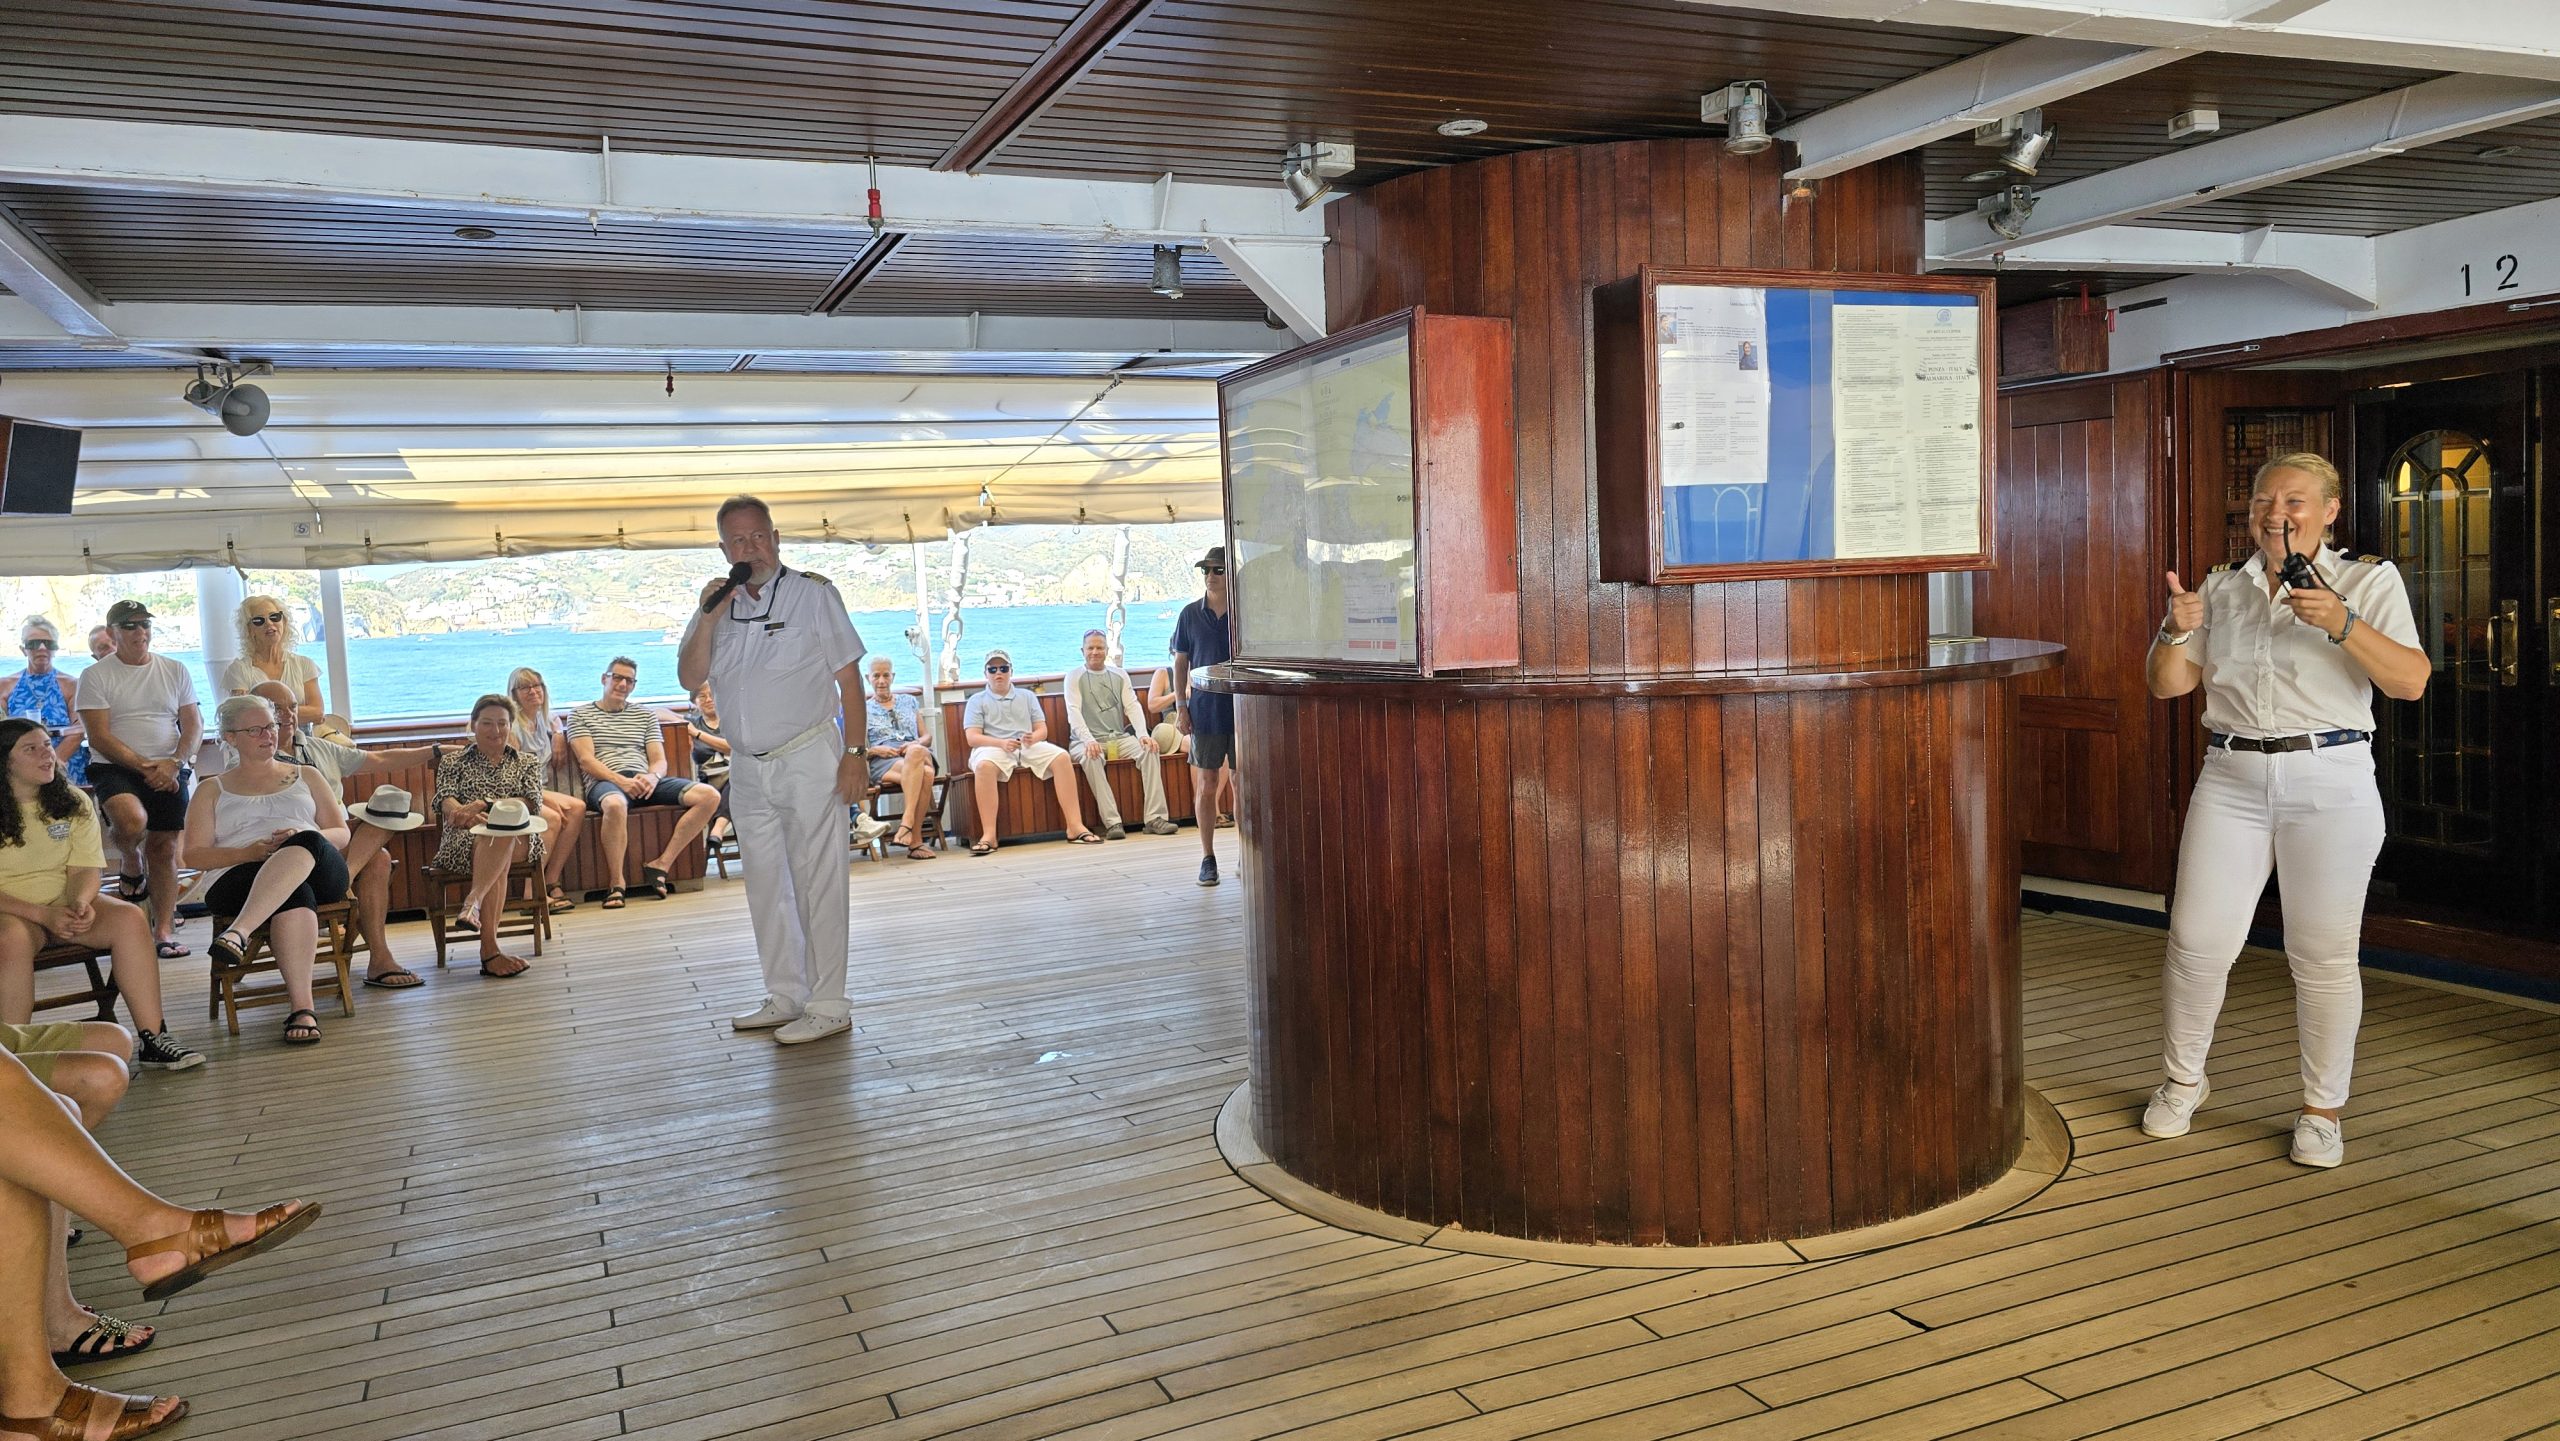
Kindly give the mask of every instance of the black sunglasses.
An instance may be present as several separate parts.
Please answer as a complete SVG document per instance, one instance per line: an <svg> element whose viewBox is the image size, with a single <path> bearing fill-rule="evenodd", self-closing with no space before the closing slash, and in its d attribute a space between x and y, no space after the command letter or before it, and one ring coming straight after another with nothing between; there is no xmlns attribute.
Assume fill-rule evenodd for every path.
<svg viewBox="0 0 2560 1441"><path fill-rule="evenodd" d="M144 620L116 623L115 629L127 631L140 630L147 630L151 628L151 621Z"/></svg>
<svg viewBox="0 0 2560 1441"><path fill-rule="evenodd" d="M58 649L57 643L50 640L35 639L22 642L22 650L29 652L39 651L52 652Z"/></svg>
<svg viewBox="0 0 2560 1441"><path fill-rule="evenodd" d="M251 616L250 623L268 625L281 624L286 618L282 612Z"/></svg>
<svg viewBox="0 0 2560 1441"><path fill-rule="evenodd" d="M986 673L991 674L1005 674L1011 672L1012 666L1005 664L994 664L986 667Z"/></svg>
<svg viewBox="0 0 2560 1441"><path fill-rule="evenodd" d="M1205 574L1221 576L1227 574L1225 566L1208 566L1202 568Z"/></svg>

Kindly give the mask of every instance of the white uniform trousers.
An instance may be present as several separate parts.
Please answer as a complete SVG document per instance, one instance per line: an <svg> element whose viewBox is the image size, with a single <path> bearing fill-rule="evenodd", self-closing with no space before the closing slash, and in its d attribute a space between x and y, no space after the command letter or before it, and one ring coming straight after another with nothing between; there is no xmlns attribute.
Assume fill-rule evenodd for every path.
<svg viewBox="0 0 2560 1441"><path fill-rule="evenodd" d="M2341 1108L2348 1096L2363 995L2358 964L2363 909L2385 830L2370 744L2354 743L2306 751L2267 753L2208 751L2184 824L2164 975L2164 1067L2170 1078L2190 1083L2201 1080L2228 980L2272 867L2280 888L2284 941L2294 987L2304 1105Z"/></svg>
<svg viewBox="0 0 2560 1441"><path fill-rule="evenodd" d="M1124 823L1114 794L1108 784L1106 762L1128 758L1136 763L1142 778L1146 822L1169 819L1169 810L1162 782L1162 756L1141 746L1135 736L1121 736L1087 745L1086 757L1079 765L1096 799L1099 813L1105 827Z"/></svg>
<svg viewBox="0 0 2560 1441"><path fill-rule="evenodd" d="M750 914L769 1000L787 1010L829 1017L848 1017L847 976L849 930L848 809L836 794L837 730L825 723L760 759L740 747L733 751L729 793L731 813L745 867Z"/></svg>

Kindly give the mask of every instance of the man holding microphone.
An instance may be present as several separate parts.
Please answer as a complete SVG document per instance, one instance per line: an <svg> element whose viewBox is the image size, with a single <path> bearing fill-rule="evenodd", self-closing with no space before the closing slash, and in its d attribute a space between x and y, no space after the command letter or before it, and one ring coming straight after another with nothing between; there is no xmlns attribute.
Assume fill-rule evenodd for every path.
<svg viewBox="0 0 2560 1441"><path fill-rule="evenodd" d="M732 749L729 802L746 869L750 912L768 993L761 1007L731 1021L738 1032L769 1030L780 1044L801 1044L849 1030L847 814L867 789L860 665L865 649L831 581L781 566L774 522L764 501L741 494L722 503L715 518L723 555L733 563L731 579L706 583L678 651L678 681L689 692L711 684Z"/></svg>

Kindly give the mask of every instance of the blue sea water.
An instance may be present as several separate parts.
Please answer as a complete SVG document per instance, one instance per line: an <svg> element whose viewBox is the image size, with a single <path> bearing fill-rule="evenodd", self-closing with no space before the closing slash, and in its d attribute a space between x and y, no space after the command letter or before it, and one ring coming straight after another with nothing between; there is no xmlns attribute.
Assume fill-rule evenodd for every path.
<svg viewBox="0 0 2560 1441"><path fill-rule="evenodd" d="M347 648L353 716L360 720L464 713L479 694L500 691L510 669L523 664L542 672L558 705L567 706L595 697L605 665L617 654L635 658L641 670L640 696L663 699L676 693L674 644L660 631L588 632L545 627L505 633L471 631L351 640ZM1060 673L1081 664L1081 634L1105 623L1101 605L1044 605L966 609L959 656L963 680L975 680L987 650L1003 647L1024 675ZM913 611L865 611L851 616L869 651L894 657L900 686L920 681L923 670L904 634L915 623ZM1124 630L1124 651L1130 666L1151 667L1162 661L1182 601L1152 601L1130 608ZM198 651L162 651L195 672L200 687L210 687ZM326 655L317 643L298 647L326 668ZM939 657L941 616L927 642Z"/></svg>

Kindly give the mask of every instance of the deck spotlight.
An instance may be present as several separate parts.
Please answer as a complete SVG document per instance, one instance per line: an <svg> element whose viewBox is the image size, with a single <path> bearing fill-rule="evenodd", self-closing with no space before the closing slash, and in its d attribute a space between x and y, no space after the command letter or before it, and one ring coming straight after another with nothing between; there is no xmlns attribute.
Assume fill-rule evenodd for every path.
<svg viewBox="0 0 2560 1441"><path fill-rule="evenodd" d="M1768 131L1770 99L1766 83L1758 81L1734 82L1702 96L1700 109L1702 123L1724 122L1727 132L1724 145L1728 153L1750 155L1766 151L1774 143Z"/></svg>
<svg viewBox="0 0 2560 1441"><path fill-rule="evenodd" d="M1986 222L1994 232L2006 239L2015 241L2021 237L2036 203L2037 198L2032 188L2018 183L1993 196L1985 197L1977 208L1986 213Z"/></svg>
<svg viewBox="0 0 2560 1441"><path fill-rule="evenodd" d="M184 401L217 417L230 433L243 437L256 435L270 418L270 401L261 388L242 382L239 369L200 366L197 376L181 393Z"/></svg>
<svg viewBox="0 0 2560 1441"><path fill-rule="evenodd" d="M2011 172L2031 177L2038 173L2038 167L2056 139L2057 131L2042 124L2041 108L2027 112L2019 118L2019 130L2004 146L2000 159L2001 165Z"/></svg>
<svg viewBox="0 0 2560 1441"><path fill-rule="evenodd" d="M1819 177L1796 177L1786 181L1782 190L1782 205L1809 202L1818 197L1820 181Z"/></svg>
<svg viewBox="0 0 2560 1441"><path fill-rule="evenodd" d="M1181 250L1177 245L1155 245L1153 252L1153 274L1150 288L1153 294L1169 299L1181 299L1184 294L1181 264Z"/></svg>
<svg viewBox="0 0 2560 1441"><path fill-rule="evenodd" d="M1349 173L1354 167L1354 147L1349 143L1307 142L1291 146L1284 159L1282 178L1298 209L1303 210L1332 190L1331 180Z"/></svg>

